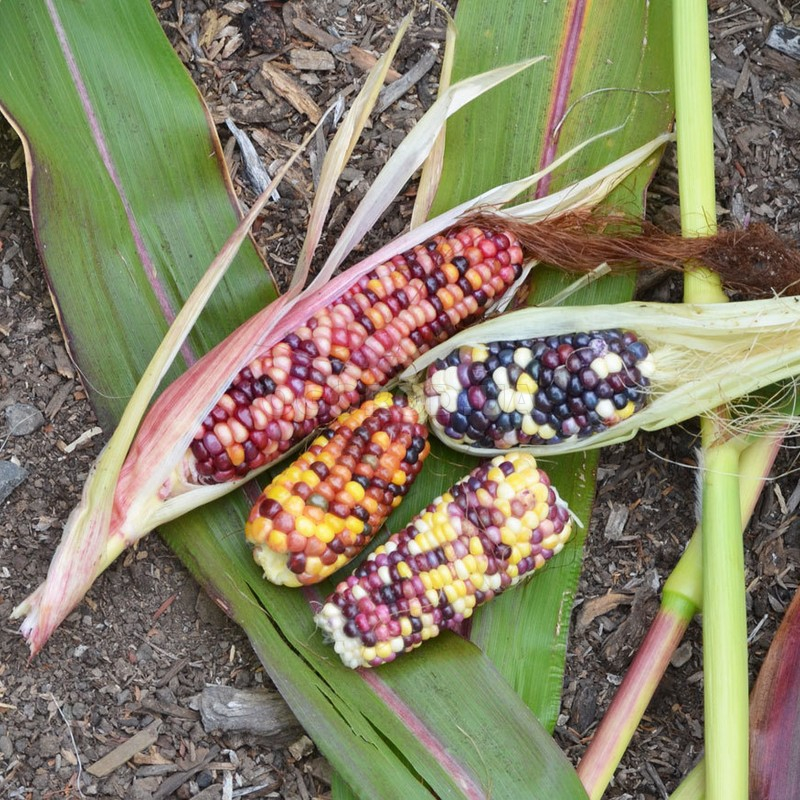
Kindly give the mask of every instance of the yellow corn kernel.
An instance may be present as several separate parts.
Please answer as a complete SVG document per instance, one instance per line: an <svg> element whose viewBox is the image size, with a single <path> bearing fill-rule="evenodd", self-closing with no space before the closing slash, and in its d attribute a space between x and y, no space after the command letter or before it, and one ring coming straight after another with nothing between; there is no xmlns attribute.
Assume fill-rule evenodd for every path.
<svg viewBox="0 0 800 800"><path fill-rule="evenodd" d="M285 469L280 478L285 485L292 485L300 480L303 470L299 468L295 463Z"/></svg>
<svg viewBox="0 0 800 800"><path fill-rule="evenodd" d="M349 515L345 521L345 527L355 535L357 536L363 533L364 527L364 523L356 517Z"/></svg>
<svg viewBox="0 0 800 800"><path fill-rule="evenodd" d="M300 516L303 512L305 508L305 503L299 496L291 496L284 504L284 509L295 518Z"/></svg>
<svg viewBox="0 0 800 800"><path fill-rule="evenodd" d="M267 543L268 547L278 553L285 553L288 551L287 542L287 535L281 531L280 531L274 529L269 532L267 539Z"/></svg>
<svg viewBox="0 0 800 800"><path fill-rule="evenodd" d="M295 529L299 533L307 538L309 538L315 535L317 527L311 519L304 515L298 517L295 522Z"/></svg>
<svg viewBox="0 0 800 800"><path fill-rule="evenodd" d="M469 541L469 551L471 555L476 556L480 556L484 554L484 549L482 544L480 540L477 536L472 536Z"/></svg>
<svg viewBox="0 0 800 800"><path fill-rule="evenodd" d="M292 496L291 492L285 487L281 485L272 485L266 490L265 494L266 498L273 500L285 507L285 505Z"/></svg>
<svg viewBox="0 0 800 800"><path fill-rule="evenodd" d="M407 476L405 472L401 469L397 469L393 474L390 482L398 486L402 486L405 484Z"/></svg>
<svg viewBox="0 0 800 800"><path fill-rule="evenodd" d="M537 393L538 385L530 374L523 372L517 380L516 387L517 391L533 394Z"/></svg>
<svg viewBox="0 0 800 800"><path fill-rule="evenodd" d="M365 489L359 484L354 481L350 481L344 485L344 491L353 498L355 503L360 503L364 500L365 494Z"/></svg>
<svg viewBox="0 0 800 800"><path fill-rule="evenodd" d="M300 480L308 485L312 489L316 488L320 481L319 477L316 473L309 469L304 469L300 476Z"/></svg>
<svg viewBox="0 0 800 800"><path fill-rule="evenodd" d="M336 534L332 526L324 522L317 524L316 527L316 535L318 539L326 544L330 543L334 539Z"/></svg>
<svg viewBox="0 0 800 800"><path fill-rule="evenodd" d="M272 528L272 520L259 516L257 518L247 523L246 532L248 540L252 542L263 543Z"/></svg>
<svg viewBox="0 0 800 800"><path fill-rule="evenodd" d="M371 441L378 445L384 451L390 447L391 443L391 438L387 432L380 430L374 433L371 437Z"/></svg>
<svg viewBox="0 0 800 800"><path fill-rule="evenodd" d="M334 531L334 535L338 534L345 528L345 520L333 514L326 512L323 519L324 524L330 527Z"/></svg>

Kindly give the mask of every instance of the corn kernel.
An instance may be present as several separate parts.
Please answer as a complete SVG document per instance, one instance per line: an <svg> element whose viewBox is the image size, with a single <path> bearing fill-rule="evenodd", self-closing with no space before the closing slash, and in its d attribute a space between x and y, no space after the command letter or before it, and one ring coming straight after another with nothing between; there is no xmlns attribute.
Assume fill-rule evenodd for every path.
<svg viewBox="0 0 800 800"><path fill-rule="evenodd" d="M352 497L355 503L361 503L365 496L365 489L358 483L351 481L345 484L344 489L345 492Z"/></svg>

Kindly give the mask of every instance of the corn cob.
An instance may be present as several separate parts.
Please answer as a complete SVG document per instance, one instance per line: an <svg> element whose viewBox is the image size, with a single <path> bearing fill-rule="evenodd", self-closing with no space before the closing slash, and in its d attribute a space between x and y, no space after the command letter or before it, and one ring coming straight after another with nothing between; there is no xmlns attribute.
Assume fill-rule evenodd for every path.
<svg viewBox="0 0 800 800"><path fill-rule="evenodd" d="M294 586L313 584L329 576L361 552L410 488L430 450L426 426L419 424L417 412L407 404L405 397L382 392L352 412L343 414L329 427L322 429L308 451L272 481L252 508L245 529L247 539L254 545L254 558L263 567L266 578L276 584Z"/></svg>
<svg viewBox="0 0 800 800"><path fill-rule="evenodd" d="M532 574L563 548L571 533L570 513L531 454L519 451L502 455L477 468L431 504L405 528L376 549L351 576L339 584L314 619L331 640L345 665L352 668L377 666L415 648L444 629L457 629L475 608Z"/></svg>
<svg viewBox="0 0 800 800"><path fill-rule="evenodd" d="M598 433L629 417L643 406L653 365L647 346L632 331L604 330L549 337L460 347L429 366L424 389L426 409L438 434L445 438L485 448L505 449L523 445L553 444Z"/></svg>
<svg viewBox="0 0 800 800"><path fill-rule="evenodd" d="M271 462L319 426L327 423L377 390L423 352L479 318L492 299L501 296L521 275L522 251L514 236L468 227L435 238L385 262L308 319L306 323L253 361L236 376L196 433L180 472L191 482L211 484L237 479Z"/></svg>

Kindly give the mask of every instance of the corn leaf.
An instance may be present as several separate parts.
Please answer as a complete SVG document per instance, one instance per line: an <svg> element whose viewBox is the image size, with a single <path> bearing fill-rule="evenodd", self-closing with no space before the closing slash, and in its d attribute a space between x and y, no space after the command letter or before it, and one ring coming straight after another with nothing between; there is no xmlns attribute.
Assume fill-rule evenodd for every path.
<svg viewBox="0 0 800 800"><path fill-rule="evenodd" d="M2 104L7 117L21 133L26 149L32 210L40 249L46 248L45 265L67 344L93 395L94 405L104 425L118 418L142 371L181 306L239 219L238 206L225 170L220 146L194 84L163 44L163 35L154 15L143 15L137 5L120 3L113 13L98 12L90 3L3 3L0 7L0 27L4 31ZM230 330L232 320L244 319L276 296L267 268L250 242L245 243L222 286L216 291L182 351L183 367L216 342L220 330ZM168 79L179 88L174 98L160 96L159 85ZM47 109L59 109L58 124L46 125ZM169 377L174 378L182 366L176 364ZM124 328L132 335L119 337Z"/></svg>
<svg viewBox="0 0 800 800"><path fill-rule="evenodd" d="M6 44L0 53L0 106L24 139L28 161L32 209L39 246L72 354L85 375L97 411L106 424L116 420L171 320L238 220L238 210L206 110L144 0L49 0L42 4L1 0L0 21ZM239 533L249 504L242 493L165 526L161 532L222 608L244 627L267 670L323 752L360 798L555 796L560 798L585 797L574 771L528 709L479 650L458 636L444 636L430 652L375 672L347 671L314 631L307 595L265 585ZM188 364L275 294L258 253L246 243L182 352Z"/></svg>
<svg viewBox="0 0 800 800"><path fill-rule="evenodd" d="M444 170L433 212L449 208L470 196L548 165L561 153L597 133L622 125L621 129L589 145L565 167L539 183L535 196L545 195L586 176L667 129L672 116L671 77L671 48L669 3L520 2L488 4L474 0L460 0L456 17L459 34L452 80L536 54L546 54L549 60L535 72L523 73L461 111L448 125ZM470 637L493 661L547 728L553 729L558 711L570 614L581 561L583 530L550 567L523 588L503 595L475 616ZM595 454L580 453L542 461L552 480L578 517L588 521L594 489ZM657 161L654 157L608 198L608 207L635 215L643 211L644 191ZM633 289L629 278L605 278L570 298L571 304L628 300ZM532 303L550 297L567 282L556 273L536 270Z"/></svg>

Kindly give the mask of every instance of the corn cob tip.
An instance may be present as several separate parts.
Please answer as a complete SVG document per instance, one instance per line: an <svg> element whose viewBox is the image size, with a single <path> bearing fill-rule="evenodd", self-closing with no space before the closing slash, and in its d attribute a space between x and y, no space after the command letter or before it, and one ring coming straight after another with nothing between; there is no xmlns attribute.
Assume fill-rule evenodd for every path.
<svg viewBox="0 0 800 800"><path fill-rule="evenodd" d="M371 667L390 662L400 654L412 650L444 629L456 629L477 607L538 570L563 548L572 532L571 514L529 452L513 451L477 468L419 514L408 526L381 545L346 580L339 583L314 619L348 668Z"/></svg>
<svg viewBox="0 0 800 800"><path fill-rule="evenodd" d="M404 396L382 392L353 411L342 414L334 423L321 431L307 452L272 480L253 507L245 527L246 538L254 545L253 556L263 569L265 578L275 584L295 587L316 583L339 569L363 550L407 492L421 469L430 448L427 438L427 428L419 423L416 412L408 405Z"/></svg>

